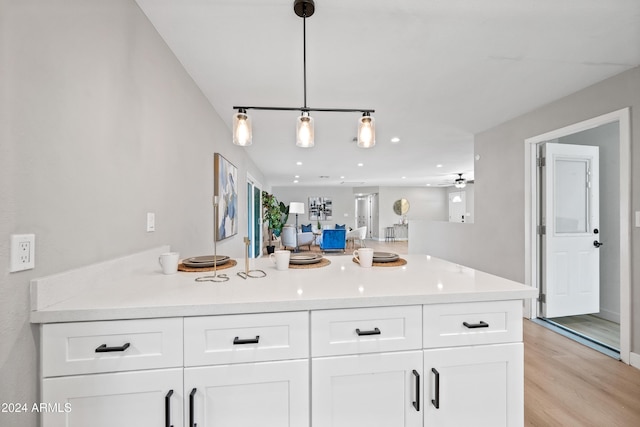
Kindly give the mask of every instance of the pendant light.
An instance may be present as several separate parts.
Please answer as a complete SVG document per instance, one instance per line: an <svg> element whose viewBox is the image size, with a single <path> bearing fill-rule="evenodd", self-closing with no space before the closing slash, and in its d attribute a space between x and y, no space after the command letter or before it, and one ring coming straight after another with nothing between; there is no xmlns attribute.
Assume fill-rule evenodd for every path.
<svg viewBox="0 0 640 427"><path fill-rule="evenodd" d="M296 144L298 147L309 148L314 146L314 119L310 117L308 112L303 112L301 116L299 116L297 120L296 133Z"/></svg>
<svg viewBox="0 0 640 427"><path fill-rule="evenodd" d="M360 148L372 148L375 144L375 122L368 112L365 112L359 121L357 137L357 146Z"/></svg>
<svg viewBox="0 0 640 427"><path fill-rule="evenodd" d="M234 114L233 119L233 144L241 146L250 146L252 143L252 132L251 119L247 114L245 109L239 109L238 113Z"/></svg>
<svg viewBox="0 0 640 427"><path fill-rule="evenodd" d="M306 18L311 17L315 11L315 0L294 0L293 6L295 14L303 19L303 70L304 92L304 107L269 107L247 106L234 106L233 109L239 111L233 115L233 143L242 146L249 146L252 142L251 118L246 113L247 109L285 111L300 111L301 113L296 122L296 143L297 147L309 148L314 146L314 120L310 115L310 111L325 112L347 112L351 113L358 112L363 114L358 123L358 129L357 146L361 148L369 148L375 146L375 127L374 120L370 114L376 110L370 109L309 108L307 105L306 58Z"/></svg>

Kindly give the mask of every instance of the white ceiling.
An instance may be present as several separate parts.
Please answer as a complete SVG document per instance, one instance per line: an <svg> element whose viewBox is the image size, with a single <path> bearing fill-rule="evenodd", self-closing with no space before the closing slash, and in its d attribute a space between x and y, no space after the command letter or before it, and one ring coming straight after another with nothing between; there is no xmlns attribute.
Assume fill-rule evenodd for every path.
<svg viewBox="0 0 640 427"><path fill-rule="evenodd" d="M307 46L307 106L317 108L375 109L377 144L373 149L358 149L353 141L359 113L315 113L316 147L308 149L295 147L295 119L300 113L249 110L253 123L253 144L245 150L273 186L290 186L297 174L300 185L394 186L451 183L459 171L473 178L473 135L538 107L640 64L640 0L316 0L316 13L306 20ZM303 20L293 13L293 0L137 0L138 4L230 129L234 105L303 107ZM392 136L402 139L397 145L390 142Z"/></svg>

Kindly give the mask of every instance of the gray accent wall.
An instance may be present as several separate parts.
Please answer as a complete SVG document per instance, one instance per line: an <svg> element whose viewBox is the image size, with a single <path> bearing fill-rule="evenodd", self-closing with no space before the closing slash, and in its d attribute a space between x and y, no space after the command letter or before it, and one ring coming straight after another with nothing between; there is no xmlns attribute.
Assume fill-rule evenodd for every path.
<svg viewBox="0 0 640 427"><path fill-rule="evenodd" d="M476 135L475 152L480 155L480 160L475 163L475 221L472 241L473 267L521 282L525 280L524 203L524 159L525 139L631 106L631 211L627 214L631 226L632 333L631 352L640 353L640 300L640 228L633 227L632 218L633 211L640 211L640 104L640 67L636 67L545 106Z"/></svg>
<svg viewBox="0 0 640 427"><path fill-rule="evenodd" d="M0 3L0 385L0 402L38 402L38 328L29 323L29 280L167 244L184 256L213 253L213 154L219 151L238 168L239 203L245 204L247 171L264 183L264 178L247 157L244 149L231 145L231 133L133 0L58 0L42 1L20 0ZM36 233L35 270L9 274L9 235L16 233ZM241 239L247 231L246 209L240 209L239 234L220 243L218 251L239 258L245 249ZM0 414L1 426L37 426L37 414ZM156 213L156 232L146 233L146 212Z"/></svg>

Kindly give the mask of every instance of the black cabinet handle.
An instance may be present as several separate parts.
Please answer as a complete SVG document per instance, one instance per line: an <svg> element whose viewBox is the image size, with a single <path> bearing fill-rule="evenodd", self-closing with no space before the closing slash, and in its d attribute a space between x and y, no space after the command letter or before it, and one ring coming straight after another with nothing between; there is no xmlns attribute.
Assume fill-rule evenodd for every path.
<svg viewBox="0 0 640 427"><path fill-rule="evenodd" d="M440 375L438 371L434 368L432 368L432 373L436 374L435 375L435 398L431 400L431 401L433 405L436 409L439 409L440 403Z"/></svg>
<svg viewBox="0 0 640 427"><path fill-rule="evenodd" d="M483 321L478 322L480 323L475 324L471 324L467 322L463 322L463 325L466 327L470 329L481 328L485 328L489 327L489 324Z"/></svg>
<svg viewBox="0 0 640 427"><path fill-rule="evenodd" d="M359 330L361 329L356 329L357 336L381 335L381 330L380 332L379 328L375 327L374 330L364 331Z"/></svg>
<svg viewBox="0 0 640 427"><path fill-rule="evenodd" d="M173 427L171 424L171 397L175 391L171 390L170 390L165 397L165 427Z"/></svg>
<svg viewBox="0 0 640 427"><path fill-rule="evenodd" d="M194 422L194 405L195 395L197 391L198 390L194 387L190 393L189 400L189 427L197 427L197 423Z"/></svg>
<svg viewBox="0 0 640 427"><path fill-rule="evenodd" d="M419 412L420 410L420 374L415 370L413 370L413 374L415 377L415 399L416 399L412 404L415 409Z"/></svg>
<svg viewBox="0 0 640 427"><path fill-rule="evenodd" d="M125 343L124 345L117 347L109 347L108 348L106 344L103 344L96 348L95 351L96 353L111 352L123 352L129 348L130 347L130 343Z"/></svg>
<svg viewBox="0 0 640 427"><path fill-rule="evenodd" d="M257 335L254 339L238 339L240 338L236 336L234 339L233 343L234 345L251 344L255 344L259 343L260 336Z"/></svg>

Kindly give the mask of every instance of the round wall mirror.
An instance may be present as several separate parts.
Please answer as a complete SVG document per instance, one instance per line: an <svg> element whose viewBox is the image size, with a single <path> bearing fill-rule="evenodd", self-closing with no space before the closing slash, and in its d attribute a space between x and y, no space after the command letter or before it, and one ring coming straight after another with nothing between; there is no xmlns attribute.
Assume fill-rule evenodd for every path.
<svg viewBox="0 0 640 427"><path fill-rule="evenodd" d="M403 198L395 201L393 207L394 212L398 215L406 215L409 210L409 204L408 200Z"/></svg>

